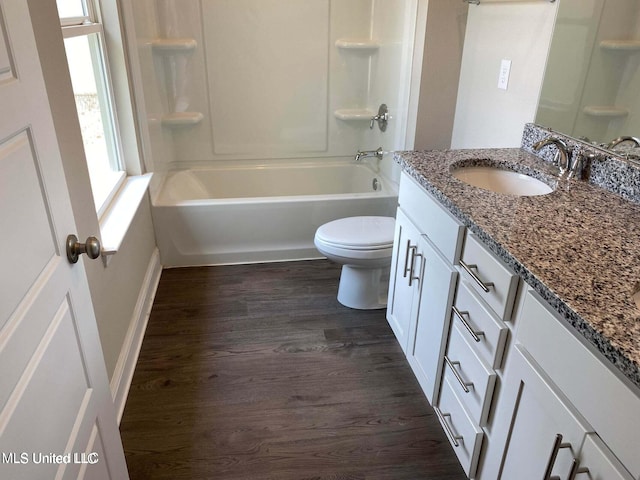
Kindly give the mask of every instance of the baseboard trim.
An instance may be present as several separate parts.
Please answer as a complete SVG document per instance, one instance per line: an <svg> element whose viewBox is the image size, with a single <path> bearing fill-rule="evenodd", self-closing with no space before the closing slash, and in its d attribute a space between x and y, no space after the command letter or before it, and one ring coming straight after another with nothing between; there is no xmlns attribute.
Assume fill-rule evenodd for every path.
<svg viewBox="0 0 640 480"><path fill-rule="evenodd" d="M127 333L110 383L110 387L116 411L118 424L119 426L125 407L126 401L149 318L152 305L156 292L162 269L159 252L156 247L151 257Z"/></svg>

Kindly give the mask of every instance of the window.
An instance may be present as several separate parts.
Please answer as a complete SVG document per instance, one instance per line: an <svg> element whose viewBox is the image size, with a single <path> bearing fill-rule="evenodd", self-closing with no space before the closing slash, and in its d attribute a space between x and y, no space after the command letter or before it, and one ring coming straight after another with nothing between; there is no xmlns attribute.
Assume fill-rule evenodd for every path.
<svg viewBox="0 0 640 480"><path fill-rule="evenodd" d="M58 8L72 83L96 209L100 216L126 177L119 140L119 136L105 46L104 32L96 0L56 0Z"/></svg>

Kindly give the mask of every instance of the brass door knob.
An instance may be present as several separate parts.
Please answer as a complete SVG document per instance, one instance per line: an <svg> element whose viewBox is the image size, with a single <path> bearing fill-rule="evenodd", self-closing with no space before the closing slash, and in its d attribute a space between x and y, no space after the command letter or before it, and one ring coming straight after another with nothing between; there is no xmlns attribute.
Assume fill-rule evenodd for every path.
<svg viewBox="0 0 640 480"><path fill-rule="evenodd" d="M94 259L99 258L101 251L101 245L99 240L93 236L88 237L85 243L80 243L75 235L72 234L67 236L66 250L68 261L73 264L77 263L80 255L86 253L89 258Z"/></svg>

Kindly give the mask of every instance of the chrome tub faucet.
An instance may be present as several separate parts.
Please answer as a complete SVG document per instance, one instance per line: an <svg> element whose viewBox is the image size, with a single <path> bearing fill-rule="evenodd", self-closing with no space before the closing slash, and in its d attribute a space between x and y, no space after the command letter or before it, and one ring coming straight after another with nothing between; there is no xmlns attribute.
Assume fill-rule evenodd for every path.
<svg viewBox="0 0 640 480"><path fill-rule="evenodd" d="M368 151L358 151L355 156L355 161L357 162L364 158L370 157L374 157L381 160L385 152L383 151L382 147L380 147L376 150Z"/></svg>

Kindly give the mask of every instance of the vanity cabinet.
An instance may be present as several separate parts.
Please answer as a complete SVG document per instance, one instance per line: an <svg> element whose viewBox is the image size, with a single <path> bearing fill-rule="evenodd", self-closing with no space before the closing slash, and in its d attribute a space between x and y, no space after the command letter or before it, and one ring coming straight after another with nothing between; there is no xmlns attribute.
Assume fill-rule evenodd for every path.
<svg viewBox="0 0 640 480"><path fill-rule="evenodd" d="M399 206L396 217L396 225L387 311L387 319L429 401L433 402L440 384L441 360L448 330L452 302L458 273L453 265L459 257L464 233L464 226L436 202L426 191L407 175L402 173L399 192Z"/></svg>
<svg viewBox="0 0 640 480"><path fill-rule="evenodd" d="M489 250L477 236L469 231L414 180L404 172L401 179L387 313L387 318L427 398L432 405L466 474L475 480L640 480L640 391L610 365L608 361L570 326L500 258Z"/></svg>
<svg viewBox="0 0 640 480"><path fill-rule="evenodd" d="M563 325L562 321L535 292L526 290L516 320L517 326L515 342L511 349L504 377L504 387L496 411L492 438L498 448L488 452L481 478L494 479L544 480L555 477L560 479L631 480L638 478L640 470L639 450L640 440L640 424L637 413L640 408L640 399L630 386L608 369L595 354Z"/></svg>

